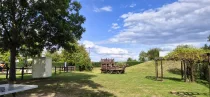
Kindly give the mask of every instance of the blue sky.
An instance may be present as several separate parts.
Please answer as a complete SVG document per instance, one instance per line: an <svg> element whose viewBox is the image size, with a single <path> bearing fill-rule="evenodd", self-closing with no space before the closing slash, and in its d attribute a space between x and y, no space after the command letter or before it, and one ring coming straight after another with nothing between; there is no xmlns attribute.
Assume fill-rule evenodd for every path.
<svg viewBox="0 0 210 97"><path fill-rule="evenodd" d="M102 58L115 58L115 60L122 61L126 60L129 57L137 59L139 54L142 50L145 51L155 47L161 48L163 51L167 52L172 50L178 45L184 44L188 44L200 47L207 43L207 37L210 33L210 7L207 5L210 5L210 0L146 0L78 0L82 5L81 14L86 17L86 21L84 25L82 25L86 28L86 32L83 35L80 43L85 45L87 49L90 48L90 56L92 61L98 61Z"/></svg>

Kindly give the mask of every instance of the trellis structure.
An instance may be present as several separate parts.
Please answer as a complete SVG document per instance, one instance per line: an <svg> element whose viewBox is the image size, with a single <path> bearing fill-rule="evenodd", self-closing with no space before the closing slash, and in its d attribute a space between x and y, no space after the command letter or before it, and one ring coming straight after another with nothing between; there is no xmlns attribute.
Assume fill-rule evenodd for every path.
<svg viewBox="0 0 210 97"><path fill-rule="evenodd" d="M209 88L209 97L210 97L210 53L207 53L205 54L208 59L207 58L208 62L208 73L209 77L208 75Z"/></svg>
<svg viewBox="0 0 210 97"><path fill-rule="evenodd" d="M163 61L162 63L163 59L162 57L158 57L160 58L156 58L155 61L155 66L156 80L159 81L163 81ZM161 75L159 76L158 64L159 66L158 61L160 61L161 71L160 69Z"/></svg>
<svg viewBox="0 0 210 97"><path fill-rule="evenodd" d="M195 80L194 73L196 73L192 70L195 70L196 67L192 64L197 63L201 63L208 62L209 66L208 64L209 71L208 69L209 75L208 73L209 77L209 85L210 83L210 60L209 62L210 58L210 53L206 53L205 55L207 55L205 56L209 58L207 59L208 58L203 58L205 59L201 61L201 60L196 61L191 59L183 59L185 58L181 59L176 58L170 59L166 59L162 57L159 57L155 59L155 77L157 81L163 81L163 60L171 60L180 61L181 63L181 79L185 81L186 83L187 81L194 82ZM158 68L159 64L161 67L159 71ZM160 70L160 75L159 76L159 72Z"/></svg>

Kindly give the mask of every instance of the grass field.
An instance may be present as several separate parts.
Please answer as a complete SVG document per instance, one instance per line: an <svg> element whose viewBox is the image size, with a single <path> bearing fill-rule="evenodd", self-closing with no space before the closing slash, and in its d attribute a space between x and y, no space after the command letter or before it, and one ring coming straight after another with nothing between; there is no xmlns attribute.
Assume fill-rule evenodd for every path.
<svg viewBox="0 0 210 97"><path fill-rule="evenodd" d="M173 73L174 67L179 68L178 63L170 62L164 64L164 81L155 81L154 77L155 73L154 66L154 62L148 62L133 66L126 68L126 74L100 74L100 68L94 68L92 72L79 72L63 73L55 75L51 78L45 79L30 79L30 75L26 77L26 80L22 81L17 81L17 83L30 84L34 84L39 85L38 89L22 92L17 94L18 97L184 97L182 96L191 97L208 97L208 86L204 80L202 83L186 83L180 80L180 76L175 70ZM179 94L170 94L171 91L179 92ZM3 83L2 79L0 83ZM12 95L7 95L8 97Z"/></svg>

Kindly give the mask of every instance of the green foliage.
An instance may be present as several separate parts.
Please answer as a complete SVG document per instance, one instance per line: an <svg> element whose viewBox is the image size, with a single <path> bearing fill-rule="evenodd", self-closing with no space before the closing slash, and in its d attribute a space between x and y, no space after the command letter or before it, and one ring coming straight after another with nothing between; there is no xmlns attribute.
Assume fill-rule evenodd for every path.
<svg viewBox="0 0 210 97"><path fill-rule="evenodd" d="M207 52L208 52L210 51L206 51L202 49L197 48L190 46L192 47L188 46L184 46L180 45L182 46L177 46L177 48L175 49L166 56L168 58L172 58L185 59L198 60L202 60L202 59L201 55Z"/></svg>
<svg viewBox="0 0 210 97"><path fill-rule="evenodd" d="M127 62L130 61L136 61L136 60L131 58L130 56L127 60Z"/></svg>
<svg viewBox="0 0 210 97"><path fill-rule="evenodd" d="M6 52L0 52L0 61L8 63L9 61L10 54L7 50Z"/></svg>
<svg viewBox="0 0 210 97"><path fill-rule="evenodd" d="M83 45L76 44L75 46L75 50L76 51L72 52L65 50L62 51L63 59L64 61L69 63L73 63L77 65L91 65L91 61L88 53Z"/></svg>
<svg viewBox="0 0 210 97"><path fill-rule="evenodd" d="M48 52L47 52L45 56L47 57L51 57L52 58L52 62L63 62L62 55L63 54L60 54L57 52L52 53Z"/></svg>
<svg viewBox="0 0 210 97"><path fill-rule="evenodd" d="M206 44L201 48L205 50L210 50L210 44L209 46Z"/></svg>
<svg viewBox="0 0 210 97"><path fill-rule="evenodd" d="M129 61L131 62L127 62L125 63L129 66L128 67L140 64L141 63L143 62L133 61Z"/></svg>
<svg viewBox="0 0 210 97"><path fill-rule="evenodd" d="M154 49L150 49L147 53L147 56L149 60L153 60L157 57L159 57L159 53L160 49L158 48L152 48Z"/></svg>
<svg viewBox="0 0 210 97"><path fill-rule="evenodd" d="M60 54L57 52L52 53L48 52L46 54L47 57L52 57L53 65L54 66L64 66L64 62L67 62L68 65L74 65L78 67L79 66L85 65L86 67L91 66L92 66L90 58L88 53L83 45L80 45L77 43L72 44L74 43L71 44L73 48L65 50L62 50L62 52Z"/></svg>
<svg viewBox="0 0 210 97"><path fill-rule="evenodd" d="M92 66L95 67L101 67L101 62L92 62Z"/></svg>
<svg viewBox="0 0 210 97"><path fill-rule="evenodd" d="M145 62L147 57L147 53L143 51L141 51L139 55L139 61L141 62Z"/></svg>
<svg viewBox="0 0 210 97"><path fill-rule="evenodd" d="M56 67L64 66L64 62L53 62L52 65L53 67L57 66Z"/></svg>
<svg viewBox="0 0 210 97"><path fill-rule="evenodd" d="M129 57L127 60L128 61L132 61L133 59Z"/></svg>
<svg viewBox="0 0 210 97"><path fill-rule="evenodd" d="M126 62L117 62L116 65L120 67L122 67L126 65Z"/></svg>
<svg viewBox="0 0 210 97"><path fill-rule="evenodd" d="M143 62L133 61L128 61L126 62L115 62L116 65L121 64L119 65L123 65L127 64L128 66L132 66L137 65ZM92 66L95 67L101 67L101 62L92 62Z"/></svg>
<svg viewBox="0 0 210 97"><path fill-rule="evenodd" d="M16 81L15 72L15 66L16 54L20 53L25 56L36 56L34 55L40 56L40 54L44 48L52 52L57 50L61 47L65 49L70 49L71 47L68 43L74 43L80 39L82 35L85 30L82 25L86 18L79 13L81 7L80 3L74 0L35 0L37 1L31 0L1 0L0 3L0 42L1 48L5 51L10 51L10 72L9 81Z"/></svg>

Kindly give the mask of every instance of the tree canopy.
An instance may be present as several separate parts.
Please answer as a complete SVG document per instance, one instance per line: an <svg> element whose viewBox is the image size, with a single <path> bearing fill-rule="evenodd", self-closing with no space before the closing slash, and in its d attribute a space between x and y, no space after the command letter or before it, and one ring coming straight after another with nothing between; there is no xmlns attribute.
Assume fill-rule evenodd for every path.
<svg viewBox="0 0 210 97"><path fill-rule="evenodd" d="M83 45L79 45L78 43L73 43L70 45L74 45L74 50L64 50L66 49L61 50L61 53L56 52L52 53L48 52L46 54L47 57L52 57L52 61L55 62L64 62L62 63L67 62L69 64L78 66L81 65L91 65L91 61L88 53Z"/></svg>
<svg viewBox="0 0 210 97"><path fill-rule="evenodd" d="M71 52L67 50L63 50L62 52L63 58L64 61L70 63L77 65L90 65L91 63L91 61L88 53L83 45L78 45L77 43L75 50L75 52Z"/></svg>
<svg viewBox="0 0 210 97"><path fill-rule="evenodd" d="M143 51L141 51L139 55L139 61L141 62L145 62L147 57L147 53Z"/></svg>
<svg viewBox="0 0 210 97"><path fill-rule="evenodd" d="M149 60L153 60L157 57L159 57L159 53L160 49L158 48L152 48L154 49L150 49L147 53L148 58Z"/></svg>
<svg viewBox="0 0 210 97"><path fill-rule="evenodd" d="M210 52L208 51L206 51L202 49L193 47L194 46L179 45L181 46L177 46L177 48L176 48L165 57L170 58L182 59L195 60L202 60L202 55L206 53L206 52Z"/></svg>
<svg viewBox="0 0 210 97"><path fill-rule="evenodd" d="M69 45L69 42L73 43L80 39L82 35L85 30L82 26L85 20L84 16L82 16L79 12L82 7L79 2L71 0L1 0L0 3L0 42L1 48L5 51L10 50L10 72L9 81L12 82L16 80L15 73L16 73L15 66L15 62L16 56L20 51L26 55L39 55L45 47L48 50L53 51L57 50L61 47L65 48L63 49L71 48L71 45Z"/></svg>

